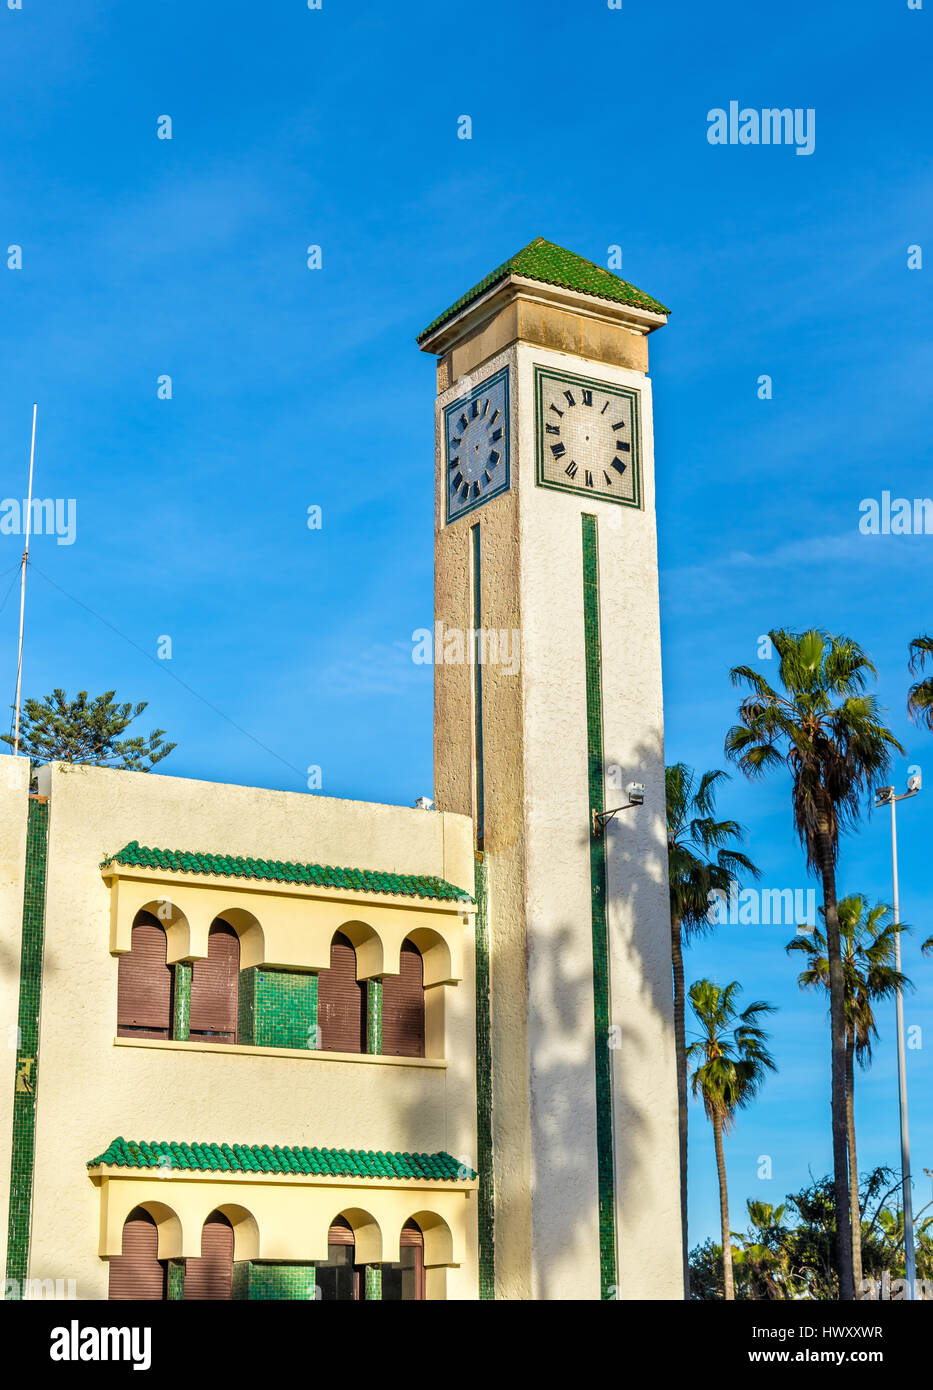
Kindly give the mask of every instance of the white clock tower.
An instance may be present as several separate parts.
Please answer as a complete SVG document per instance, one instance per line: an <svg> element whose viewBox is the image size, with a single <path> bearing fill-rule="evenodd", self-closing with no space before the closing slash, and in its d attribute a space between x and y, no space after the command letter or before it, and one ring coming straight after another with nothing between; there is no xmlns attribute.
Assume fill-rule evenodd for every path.
<svg viewBox="0 0 933 1390"><path fill-rule="evenodd" d="M420 335L419 347L436 355L435 794L437 808L472 815L477 850L477 1055L480 1296L529 1299L678 1298L683 1296L669 918L664 820L664 765L653 439L646 336L667 321L665 307L604 269L539 238L483 280Z"/></svg>

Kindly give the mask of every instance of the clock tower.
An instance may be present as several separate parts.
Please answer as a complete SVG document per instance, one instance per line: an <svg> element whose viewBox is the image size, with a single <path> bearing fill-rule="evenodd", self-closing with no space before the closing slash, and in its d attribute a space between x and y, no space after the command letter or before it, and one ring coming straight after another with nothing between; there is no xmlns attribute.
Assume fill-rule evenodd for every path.
<svg viewBox="0 0 933 1390"><path fill-rule="evenodd" d="M480 1296L527 1299L674 1298L683 1297L676 1097L664 803L664 765L653 439L647 337L668 319L664 306L595 263L538 238L470 290L419 336L419 347L436 355L435 798L437 808L473 816L476 852L476 1033Z"/></svg>

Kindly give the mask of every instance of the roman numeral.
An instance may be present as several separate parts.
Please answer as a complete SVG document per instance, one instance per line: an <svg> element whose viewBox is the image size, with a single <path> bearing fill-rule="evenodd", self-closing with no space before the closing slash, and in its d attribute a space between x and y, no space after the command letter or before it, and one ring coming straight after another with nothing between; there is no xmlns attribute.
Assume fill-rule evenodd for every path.
<svg viewBox="0 0 933 1390"><path fill-rule="evenodd" d="M478 401L474 399L471 403L470 408L470 414L472 419L476 419L479 414L479 405Z"/></svg>
<svg viewBox="0 0 933 1390"><path fill-rule="evenodd" d="M565 390L563 394L571 407L575 406L576 402L574 396L570 390Z"/></svg>
<svg viewBox="0 0 933 1390"><path fill-rule="evenodd" d="M557 407L553 403L548 408L558 414L558 416L563 417L564 412Z"/></svg>
<svg viewBox="0 0 933 1390"><path fill-rule="evenodd" d="M619 421L611 426L613 431L627 427L625 421Z"/></svg>
<svg viewBox="0 0 933 1390"><path fill-rule="evenodd" d="M623 476L627 467L627 463L613 458L611 466Z"/></svg>
<svg viewBox="0 0 933 1390"><path fill-rule="evenodd" d="M631 452L631 446L629 442L625 441L617 441L616 448L621 451L627 452Z"/></svg>
<svg viewBox="0 0 933 1390"><path fill-rule="evenodd" d="M565 470L566 475L573 479L578 471L578 465L572 460Z"/></svg>
<svg viewBox="0 0 933 1390"><path fill-rule="evenodd" d="M450 469L456 468L460 466L460 460L458 455L451 459L449 465Z"/></svg>
<svg viewBox="0 0 933 1390"><path fill-rule="evenodd" d="M490 417L489 423L491 424L495 423L496 419L499 417L500 413L499 409L497 408Z"/></svg>
<svg viewBox="0 0 933 1390"><path fill-rule="evenodd" d="M491 438L493 441L497 441L503 436L503 431L501 427L492 432Z"/></svg>
<svg viewBox="0 0 933 1390"><path fill-rule="evenodd" d="M612 486L613 480L609 474L609 473L603 470L604 478L608 486Z"/></svg>
<svg viewBox="0 0 933 1390"><path fill-rule="evenodd" d="M593 473L589 470L585 470L585 482L586 486L591 488L594 486Z"/></svg>
<svg viewBox="0 0 933 1390"><path fill-rule="evenodd" d="M483 405L482 414L485 415L488 409L489 405L489 398L485 398Z"/></svg>
<svg viewBox="0 0 933 1390"><path fill-rule="evenodd" d="M462 414L460 418L459 423L463 431L466 431L469 427L469 421L466 415Z"/></svg>
<svg viewBox="0 0 933 1390"><path fill-rule="evenodd" d="M600 413L601 414L605 413L610 403L608 399L604 405Z"/></svg>
<svg viewBox="0 0 933 1390"><path fill-rule="evenodd" d="M473 482L473 497L475 498L479 496L480 492L480 485L478 481Z"/></svg>
<svg viewBox="0 0 933 1390"><path fill-rule="evenodd" d="M492 475L488 470L484 470L484 477L487 483L492 483Z"/></svg>
<svg viewBox="0 0 933 1390"><path fill-rule="evenodd" d="M565 447L562 442L551 446L552 453L555 459L559 459L566 451Z"/></svg>
<svg viewBox="0 0 933 1390"><path fill-rule="evenodd" d="M593 393L591 389L582 389L582 403L587 406L592 406L593 402Z"/></svg>
<svg viewBox="0 0 933 1390"><path fill-rule="evenodd" d="M459 490L464 481L462 473L458 472L452 481L452 485L455 490Z"/></svg>
<svg viewBox="0 0 933 1390"><path fill-rule="evenodd" d="M487 462L489 466L494 467L498 464L501 456L499 452L495 450L491 450L488 457Z"/></svg>
<svg viewBox="0 0 933 1390"><path fill-rule="evenodd" d="M558 435L560 434L560 426L558 425L547 424L545 427L545 432Z"/></svg>

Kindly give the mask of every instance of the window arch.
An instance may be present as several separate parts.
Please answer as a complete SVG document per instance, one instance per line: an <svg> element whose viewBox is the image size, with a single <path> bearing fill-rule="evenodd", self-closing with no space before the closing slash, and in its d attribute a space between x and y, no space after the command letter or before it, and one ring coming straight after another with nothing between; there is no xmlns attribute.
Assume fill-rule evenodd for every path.
<svg viewBox="0 0 933 1390"><path fill-rule="evenodd" d="M151 913L143 911L138 913L132 928L130 951L120 954L118 962L118 1008L117 1035L123 1037L146 1037L170 1039L172 1031L173 970L166 962L167 940L163 927Z"/></svg>
<svg viewBox="0 0 933 1390"><path fill-rule="evenodd" d="M152 1216L143 1207L136 1207L128 1215L123 1227L121 1255L109 1257L109 1287L108 1296L110 1300L163 1300L166 1296L166 1263L158 1259L158 1227Z"/></svg>
<svg viewBox="0 0 933 1390"><path fill-rule="evenodd" d="M318 1297L323 1301L355 1301L365 1297L365 1283L364 1270L355 1263L355 1241L353 1231L348 1221L343 1216L337 1216L328 1231L328 1259L315 1266L315 1279L319 1292Z"/></svg>
<svg viewBox="0 0 933 1390"><path fill-rule="evenodd" d="M400 1262L382 1265L382 1299L393 1301L420 1301L425 1299L424 1239L421 1229L414 1220L408 1220L402 1229L400 1240Z"/></svg>
<svg viewBox="0 0 933 1390"><path fill-rule="evenodd" d="M240 952L238 936L232 927L219 918L211 927L208 940L208 956L193 962L190 1005L190 1037L212 1042L236 1044L237 1038L237 1014Z"/></svg>
<svg viewBox="0 0 933 1390"><path fill-rule="evenodd" d="M420 951L409 939L402 944L400 959L400 974L383 976L382 1009L382 1054L393 1056L425 1057L425 1005L423 961Z"/></svg>
<svg viewBox="0 0 933 1390"><path fill-rule="evenodd" d="M366 1051L366 1027L365 984L357 981L357 963L355 948L343 933L336 932L331 943L329 968L318 973L318 1025L320 1033L320 1046L322 1050L361 1053Z"/></svg>
<svg viewBox="0 0 933 1390"><path fill-rule="evenodd" d="M214 1211L207 1218L202 1229L200 1257L190 1258L186 1261L183 1299L188 1300L232 1300L234 1248L234 1232L230 1220L219 1211Z"/></svg>

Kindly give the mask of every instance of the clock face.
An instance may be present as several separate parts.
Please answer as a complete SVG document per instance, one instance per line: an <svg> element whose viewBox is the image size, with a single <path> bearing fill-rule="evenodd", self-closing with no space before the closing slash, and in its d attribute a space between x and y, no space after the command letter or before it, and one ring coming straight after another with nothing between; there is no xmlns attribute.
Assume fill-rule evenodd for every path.
<svg viewBox="0 0 933 1390"><path fill-rule="evenodd" d="M535 370L536 432L536 480L537 484L635 507L642 505L639 423L639 393L633 389L539 366Z"/></svg>
<svg viewBox="0 0 933 1390"><path fill-rule="evenodd" d="M451 522L509 488L509 391L508 368L504 369L444 409L445 478L447 521Z"/></svg>

